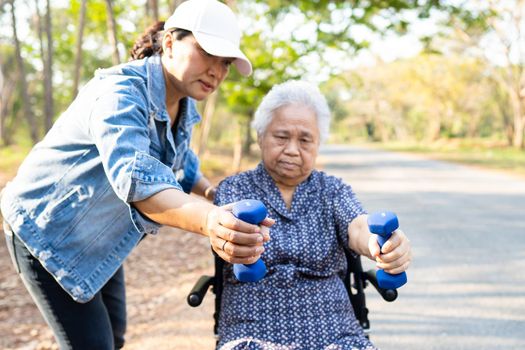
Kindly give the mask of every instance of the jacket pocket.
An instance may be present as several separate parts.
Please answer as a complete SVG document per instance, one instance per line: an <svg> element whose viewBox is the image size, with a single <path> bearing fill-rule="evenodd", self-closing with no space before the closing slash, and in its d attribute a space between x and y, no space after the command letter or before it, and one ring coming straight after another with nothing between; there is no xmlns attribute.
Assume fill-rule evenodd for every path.
<svg viewBox="0 0 525 350"><path fill-rule="evenodd" d="M77 211L80 203L86 198L86 192L85 188L80 186L76 186L69 191L63 196L55 202L50 202L49 204L42 214L42 220L46 222L52 221L55 222L63 221L71 219Z"/></svg>

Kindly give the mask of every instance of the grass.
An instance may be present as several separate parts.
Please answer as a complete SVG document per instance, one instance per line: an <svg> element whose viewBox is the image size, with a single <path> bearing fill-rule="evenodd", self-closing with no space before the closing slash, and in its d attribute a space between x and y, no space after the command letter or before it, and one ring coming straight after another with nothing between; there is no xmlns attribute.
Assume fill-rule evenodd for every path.
<svg viewBox="0 0 525 350"><path fill-rule="evenodd" d="M425 145L410 143L394 143L377 145L373 146L389 150L413 153L419 153L434 159L449 161L453 162L509 172L520 176L525 177L525 150L522 150L509 147L499 142L488 140L466 139L460 140L442 140L431 144Z"/></svg>
<svg viewBox="0 0 525 350"><path fill-rule="evenodd" d="M0 173L7 177L12 177L16 174L16 170L28 153L30 149L30 146L11 145L6 147L0 147Z"/></svg>
<svg viewBox="0 0 525 350"><path fill-rule="evenodd" d="M426 145L404 142L382 144L376 143L367 145L373 147L402 152L417 153L436 159L478 166L486 168L507 171L525 177L525 151L507 147L499 142L487 140L441 140L441 141ZM219 180L233 173L232 152L228 149L215 147L201 157L201 169L210 179ZM30 149L30 145L13 145L6 147L0 147L0 174L5 178L10 178L14 176L18 167ZM242 158L241 170L251 169L256 166L260 158L256 151L252 156Z"/></svg>

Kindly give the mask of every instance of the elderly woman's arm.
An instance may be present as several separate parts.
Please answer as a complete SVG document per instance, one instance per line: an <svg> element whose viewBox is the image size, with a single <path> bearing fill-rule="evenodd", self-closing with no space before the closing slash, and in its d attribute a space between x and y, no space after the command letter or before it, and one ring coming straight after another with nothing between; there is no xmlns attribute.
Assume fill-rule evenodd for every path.
<svg viewBox="0 0 525 350"><path fill-rule="evenodd" d="M206 177L202 176L195 184L192 189L192 192L203 197L212 202L215 200L216 187L212 185Z"/></svg>
<svg viewBox="0 0 525 350"><path fill-rule="evenodd" d="M410 242L404 233L399 228L394 232L389 240L383 245L382 249L380 249L375 235L371 234L368 227L367 220L368 216L363 214L358 216L350 223L348 231L349 237L349 245L352 250L361 255L366 256L372 260L376 260L378 268L383 269L389 273L395 274L405 271L409 266L411 259L411 253Z"/></svg>

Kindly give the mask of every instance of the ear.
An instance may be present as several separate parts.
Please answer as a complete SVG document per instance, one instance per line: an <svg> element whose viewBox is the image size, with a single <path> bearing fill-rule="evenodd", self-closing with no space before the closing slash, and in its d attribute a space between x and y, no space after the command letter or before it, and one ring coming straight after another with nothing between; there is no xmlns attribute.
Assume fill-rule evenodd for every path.
<svg viewBox="0 0 525 350"><path fill-rule="evenodd" d="M170 58L172 57L173 43L173 38L171 34L172 33L166 32L163 36L162 43L163 53L167 54Z"/></svg>
<svg viewBox="0 0 525 350"><path fill-rule="evenodd" d="M262 149L262 142L263 134L257 133L257 143L260 149L261 151Z"/></svg>

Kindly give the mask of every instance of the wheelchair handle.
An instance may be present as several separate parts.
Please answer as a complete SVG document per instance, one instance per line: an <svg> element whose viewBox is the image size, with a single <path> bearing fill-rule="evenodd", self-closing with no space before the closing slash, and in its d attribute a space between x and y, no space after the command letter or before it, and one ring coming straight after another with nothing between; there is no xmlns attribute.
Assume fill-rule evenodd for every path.
<svg viewBox="0 0 525 350"><path fill-rule="evenodd" d="M259 224L266 218L268 213L266 208L262 202L258 200L242 200L242 201L235 203L232 211L234 216L242 220L251 224ZM262 259L258 259L254 264L234 264L233 271L236 278L241 282L256 282L262 279L266 275L267 269Z"/></svg>
<svg viewBox="0 0 525 350"><path fill-rule="evenodd" d="M205 275L200 277L200 278L194 286L187 298L187 301L190 306L195 307L199 306L202 302L206 293L211 285L214 283L214 277Z"/></svg>
<svg viewBox="0 0 525 350"><path fill-rule="evenodd" d="M363 277L365 281L369 281L386 302L392 302L397 299L398 293L396 289L384 289L380 287L379 287L376 275L376 270L369 270L363 273Z"/></svg>
<svg viewBox="0 0 525 350"><path fill-rule="evenodd" d="M386 211L374 213L368 216L368 225L371 232L377 235L377 240L381 248L391 236L394 231L399 227L398 219L395 213ZM378 286L384 289L396 289L407 283L407 277L405 272L397 274L392 274L388 273L383 270L378 270L376 275Z"/></svg>

